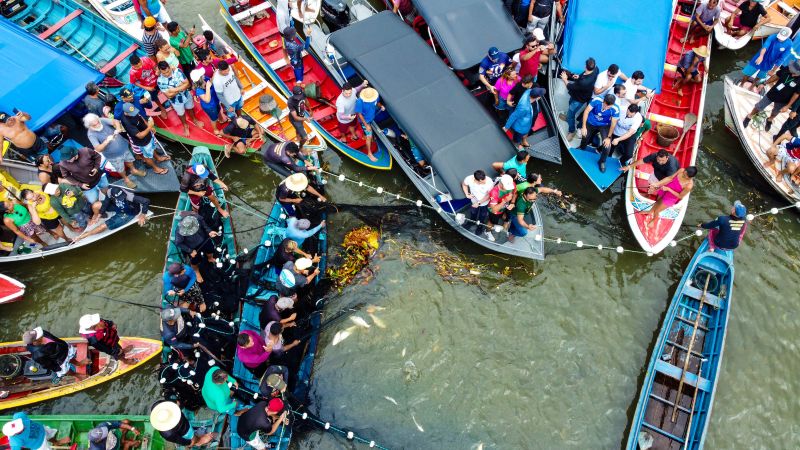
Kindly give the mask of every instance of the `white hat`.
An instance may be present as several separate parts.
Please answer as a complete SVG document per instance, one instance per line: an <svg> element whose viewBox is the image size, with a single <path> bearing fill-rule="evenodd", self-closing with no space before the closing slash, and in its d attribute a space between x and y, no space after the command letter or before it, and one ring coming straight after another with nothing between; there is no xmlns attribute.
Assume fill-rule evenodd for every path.
<svg viewBox="0 0 800 450"><path fill-rule="evenodd" d="M513 190L515 187L514 181L510 175L505 174L500 177L500 180L501 188L506 191Z"/></svg>
<svg viewBox="0 0 800 450"><path fill-rule="evenodd" d="M287 297L282 297L277 300L276 305L277 309L282 310L289 309L293 308L294 302L293 298Z"/></svg>
<svg viewBox="0 0 800 450"><path fill-rule="evenodd" d="M79 334L88 334L92 332L90 328L96 325L100 322L100 314L87 314L82 316L79 320Z"/></svg>
<svg viewBox="0 0 800 450"><path fill-rule="evenodd" d="M58 185L53 183L47 183L44 188L44 193L48 195L55 195L56 190L58 189Z"/></svg>
<svg viewBox="0 0 800 450"><path fill-rule="evenodd" d="M305 174L301 173L295 173L285 178L284 182L288 189L294 192L300 192L304 190L308 185L308 180Z"/></svg>
<svg viewBox="0 0 800 450"><path fill-rule="evenodd" d="M790 38L792 33L792 32L791 28L787 27L782 27L777 34L777 39L780 41L784 41Z"/></svg>
<svg viewBox="0 0 800 450"><path fill-rule="evenodd" d="M21 418L17 418L7 423L2 427L2 431L4 435L9 436L14 436L18 434L24 430L24 423Z"/></svg>
<svg viewBox="0 0 800 450"><path fill-rule="evenodd" d="M151 411L150 416L150 421L153 427L154 428L159 431L168 431L174 429L180 422L182 414L179 406L173 402L166 401L157 404Z"/></svg>
<svg viewBox="0 0 800 450"><path fill-rule="evenodd" d="M201 68L193 69L190 73L190 78L193 82L197 82L198 81L204 76L205 72L205 70Z"/></svg>
<svg viewBox="0 0 800 450"><path fill-rule="evenodd" d="M298 259L295 262L295 267L299 270L303 270L307 269L313 265L312 261L308 258L303 257Z"/></svg>
<svg viewBox="0 0 800 450"><path fill-rule="evenodd" d="M532 32L533 37L538 41L542 41L545 40L544 31L540 28L535 28Z"/></svg>

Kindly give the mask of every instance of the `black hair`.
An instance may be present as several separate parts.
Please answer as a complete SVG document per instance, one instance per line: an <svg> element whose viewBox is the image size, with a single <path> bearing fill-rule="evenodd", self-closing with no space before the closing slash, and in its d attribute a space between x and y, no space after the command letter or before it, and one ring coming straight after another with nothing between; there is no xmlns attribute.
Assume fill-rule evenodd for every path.
<svg viewBox="0 0 800 450"><path fill-rule="evenodd" d="M283 327L280 322L275 321L270 327L269 332L274 335L278 335L282 332L283 328Z"/></svg>
<svg viewBox="0 0 800 450"><path fill-rule="evenodd" d="M531 194L537 193L537 189L535 187L531 186L530 186L526 188L523 193L524 196L527 196Z"/></svg>
<svg viewBox="0 0 800 450"><path fill-rule="evenodd" d="M537 183L540 176L538 173L528 173L527 176L526 181L531 184L535 184Z"/></svg>
<svg viewBox="0 0 800 450"><path fill-rule="evenodd" d="M346 90L350 90L354 88L350 82L346 82L342 85L341 89L342 91Z"/></svg>
<svg viewBox="0 0 800 450"><path fill-rule="evenodd" d="M225 70L229 68L229 64L225 61L223 60L219 62L217 66L217 69L221 70Z"/></svg>
<svg viewBox="0 0 800 450"><path fill-rule="evenodd" d="M613 94L606 94L603 100L605 104L609 105L613 105L616 101L616 96Z"/></svg>
<svg viewBox="0 0 800 450"><path fill-rule="evenodd" d="M516 168L513 168L506 170L505 173L513 178L516 178L518 174L518 172Z"/></svg>
<svg viewBox="0 0 800 450"><path fill-rule="evenodd" d="M210 52L206 49L205 49L199 48L201 49L197 49L196 53L197 59L201 62L205 60L210 54Z"/></svg>
<svg viewBox="0 0 800 450"><path fill-rule="evenodd" d="M287 153L297 154L298 153L300 149L298 145L294 142L288 142L285 149Z"/></svg>
<svg viewBox="0 0 800 450"><path fill-rule="evenodd" d="M486 175L484 171L482 170L476 170L473 175L473 176L476 180L481 181L485 179L486 177Z"/></svg>
<svg viewBox="0 0 800 450"><path fill-rule="evenodd" d="M657 157L666 157L670 156L670 155L669 151L663 148L661 150L660 148L656 154Z"/></svg>
<svg viewBox="0 0 800 450"><path fill-rule="evenodd" d="M139 64L141 61L141 59L138 55L134 54L129 57L129 62L133 65Z"/></svg>
<svg viewBox="0 0 800 450"><path fill-rule="evenodd" d="M165 70L171 67L167 61L160 61L157 66L161 70Z"/></svg>
<svg viewBox="0 0 800 450"><path fill-rule="evenodd" d="M624 85L620 84L615 84L613 89L613 93L618 97L622 96L620 94L621 91L626 89Z"/></svg>
<svg viewBox="0 0 800 450"><path fill-rule="evenodd" d="M637 113L640 112L640 108L639 105L634 104L630 104L628 107L628 111L633 113Z"/></svg>
<svg viewBox="0 0 800 450"><path fill-rule="evenodd" d="M685 171L686 175L691 178L695 177L698 171L696 167L694 166L690 166L685 169Z"/></svg>
<svg viewBox="0 0 800 450"><path fill-rule="evenodd" d="M594 58L590 57L586 60L585 65L586 69L589 70L594 70L596 67L596 62Z"/></svg>
<svg viewBox="0 0 800 450"><path fill-rule="evenodd" d="M631 78L635 80L642 79L644 79L644 74L641 70L637 70L632 73Z"/></svg>
<svg viewBox="0 0 800 450"><path fill-rule="evenodd" d="M222 369L215 371L212 375L212 381L217 384L222 384L226 382L228 378L228 374L223 370Z"/></svg>
<svg viewBox="0 0 800 450"><path fill-rule="evenodd" d="M528 151L521 150L517 152L516 156L516 160L520 162L524 161L529 155L527 152Z"/></svg>
<svg viewBox="0 0 800 450"><path fill-rule="evenodd" d="M177 22L173 21L171 22L170 22L166 25L167 31L171 33L178 29L179 26Z"/></svg>
<svg viewBox="0 0 800 450"><path fill-rule="evenodd" d="M242 346L248 344L251 340L249 335L245 333L240 333L237 337L237 345Z"/></svg>
<svg viewBox="0 0 800 450"><path fill-rule="evenodd" d="M207 41L212 41L214 37L213 34L214 33L210 30L204 30L202 34Z"/></svg>
<svg viewBox="0 0 800 450"><path fill-rule="evenodd" d="M32 193L34 192L30 189L22 189L20 192L19 197L20 199L25 200L26 196L30 193Z"/></svg>
<svg viewBox="0 0 800 450"><path fill-rule="evenodd" d="M45 156L49 156L49 154L45 155L40 155L36 158L35 163L38 166L43 164L44 162L44 158Z"/></svg>
<svg viewBox="0 0 800 450"><path fill-rule="evenodd" d="M524 84L530 84L534 82L534 78L533 75L529 74L527 74L522 78L521 83Z"/></svg>
<svg viewBox="0 0 800 450"><path fill-rule="evenodd" d="M0 214L3 214L7 212L8 210L8 209L5 204L5 201L0 201Z"/></svg>
<svg viewBox="0 0 800 450"><path fill-rule="evenodd" d="M618 73L619 71L619 66L616 64L611 64L608 68L607 72L612 75L614 75Z"/></svg>
<svg viewBox="0 0 800 450"><path fill-rule="evenodd" d="M526 46L531 43L533 42L537 42L536 38L535 38L531 35L525 39L524 44Z"/></svg>
<svg viewBox="0 0 800 450"><path fill-rule="evenodd" d="M160 37L154 42L155 47L159 50L165 45L169 45L168 41Z"/></svg>

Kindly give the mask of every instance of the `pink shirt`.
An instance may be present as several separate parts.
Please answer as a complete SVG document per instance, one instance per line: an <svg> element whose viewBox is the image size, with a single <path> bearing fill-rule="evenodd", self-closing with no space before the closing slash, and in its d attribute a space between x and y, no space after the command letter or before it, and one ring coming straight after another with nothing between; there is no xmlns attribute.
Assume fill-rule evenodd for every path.
<svg viewBox="0 0 800 450"><path fill-rule="evenodd" d="M502 99L507 99L510 92L517 83L518 82L518 78L513 81L514 82L508 83L505 79L501 77L496 82L494 87L497 89L498 97Z"/></svg>
<svg viewBox="0 0 800 450"><path fill-rule="evenodd" d="M241 333L247 334L250 338L253 344L248 349L237 345L236 357L248 368L254 368L258 366L269 358L270 353L264 350L263 348L266 344L263 338L256 332L250 330L246 330Z"/></svg>
<svg viewBox="0 0 800 450"><path fill-rule="evenodd" d="M221 60L222 59L216 58L212 58L212 61L210 65L206 65L202 62L198 63L196 67L203 69L205 73L205 77L209 79L212 78L216 67ZM224 60L230 65L231 65L238 61L234 55L233 57Z"/></svg>

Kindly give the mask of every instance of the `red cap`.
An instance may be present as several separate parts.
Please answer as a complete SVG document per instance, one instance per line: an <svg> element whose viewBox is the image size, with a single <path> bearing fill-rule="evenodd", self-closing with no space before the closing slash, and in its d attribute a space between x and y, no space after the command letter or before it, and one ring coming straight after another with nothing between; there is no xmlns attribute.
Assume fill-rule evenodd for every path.
<svg viewBox="0 0 800 450"><path fill-rule="evenodd" d="M284 408L284 402L279 398L274 398L269 401L267 410L274 413L282 411Z"/></svg>

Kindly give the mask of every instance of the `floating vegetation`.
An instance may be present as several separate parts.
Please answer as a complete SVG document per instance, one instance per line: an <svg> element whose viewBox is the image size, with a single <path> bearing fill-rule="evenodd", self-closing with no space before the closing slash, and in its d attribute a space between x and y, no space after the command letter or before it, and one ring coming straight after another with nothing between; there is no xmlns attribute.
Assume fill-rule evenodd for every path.
<svg viewBox="0 0 800 450"><path fill-rule="evenodd" d="M369 273L365 281L369 281L373 275L367 266L369 265L370 259L375 253L379 246L380 232L376 229L369 226L362 226L352 230L345 235L342 245L344 249L342 253L342 264L335 268L332 267L327 270L327 275L332 281L334 286L339 290L350 284L362 270L366 269Z"/></svg>
<svg viewBox="0 0 800 450"><path fill-rule="evenodd" d="M459 282L475 285L480 285L480 274L487 269L485 266L470 262L459 256L445 251L433 251L429 252L413 248L411 246L403 244L400 249L400 256L403 261L413 266L424 264L433 265L438 275L444 280L450 283Z"/></svg>

